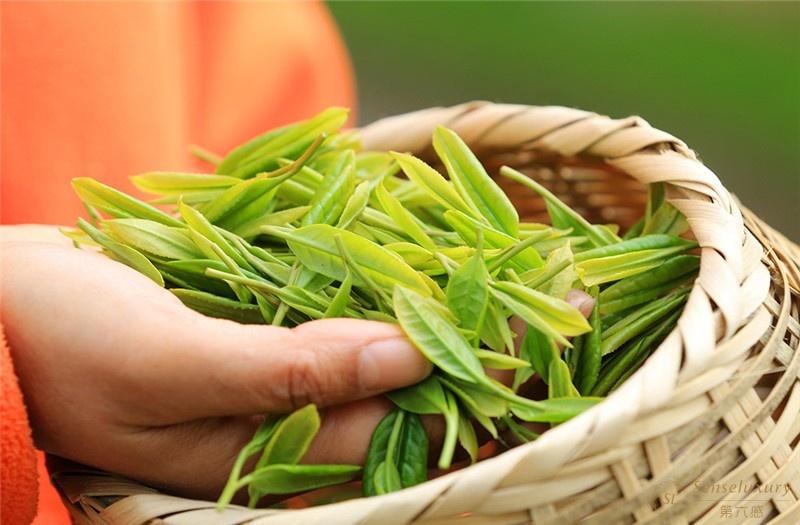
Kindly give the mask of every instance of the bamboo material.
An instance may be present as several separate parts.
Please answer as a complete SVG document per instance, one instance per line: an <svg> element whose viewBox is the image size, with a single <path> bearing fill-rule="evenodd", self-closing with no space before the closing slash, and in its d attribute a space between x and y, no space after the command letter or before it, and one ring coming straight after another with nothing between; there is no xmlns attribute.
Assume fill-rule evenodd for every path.
<svg viewBox="0 0 800 525"><path fill-rule="evenodd" d="M741 206L683 142L635 117L617 120L587 112L559 107L533 107L475 102L448 108L434 108L382 120L362 129L365 149L408 151L434 163L430 139L434 126L444 124L456 131L478 154L491 174L507 164L537 179L591 220L628 225L641 214L646 196L643 184L665 182L668 200L685 214L701 248L701 270L678 325L638 372L600 404L572 420L548 431L538 440L421 485L383 496L292 510L250 510L233 506L218 514L211 503L167 496L133 482L64 462L56 463L52 475L79 524L138 525L155 521L166 524L374 524L389 525L610 523L755 523L800 524L800 249ZM530 190L507 180L500 181L526 220L543 220L546 207Z"/></svg>

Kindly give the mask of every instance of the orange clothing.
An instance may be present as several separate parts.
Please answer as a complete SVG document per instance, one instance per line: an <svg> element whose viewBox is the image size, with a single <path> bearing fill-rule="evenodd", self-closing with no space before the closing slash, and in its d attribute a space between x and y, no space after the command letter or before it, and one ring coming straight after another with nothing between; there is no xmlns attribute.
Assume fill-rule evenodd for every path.
<svg viewBox="0 0 800 525"><path fill-rule="evenodd" d="M13 369L5 338L0 324L0 387L2 391L0 402L0 472L2 507L1 522L11 524L30 523L36 514L37 492L37 459L34 450L26 411Z"/></svg>
<svg viewBox="0 0 800 525"><path fill-rule="evenodd" d="M344 47L325 5L315 2L5 2L0 5L2 70L2 140L0 154L0 222L8 225L28 222L70 224L84 211L68 183L76 176L91 176L135 194L127 176L152 169L198 169L187 153L187 146L195 143L222 154L236 144L271 127L306 117L330 105L353 106L354 92L352 73ZM13 369L12 354L0 340L1 425L0 520L5 525L29 524L36 511L36 466L26 414ZM39 499L50 503L40 508L37 523L66 523L65 508L55 506L52 489Z"/></svg>

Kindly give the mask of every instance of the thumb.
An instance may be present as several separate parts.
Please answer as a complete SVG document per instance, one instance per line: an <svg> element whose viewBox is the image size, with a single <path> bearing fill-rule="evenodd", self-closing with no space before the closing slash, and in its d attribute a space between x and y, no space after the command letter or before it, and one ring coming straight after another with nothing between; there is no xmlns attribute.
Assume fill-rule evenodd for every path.
<svg viewBox="0 0 800 525"><path fill-rule="evenodd" d="M169 345L171 363L167 364L163 353L159 358L156 390L161 393L161 413L179 421L202 417L284 412L312 403L323 406L361 399L418 382L430 373L431 365L409 341L397 325L354 319L331 319L308 322L291 329L271 326L246 325L196 316L194 323L183 323L183 335Z"/></svg>

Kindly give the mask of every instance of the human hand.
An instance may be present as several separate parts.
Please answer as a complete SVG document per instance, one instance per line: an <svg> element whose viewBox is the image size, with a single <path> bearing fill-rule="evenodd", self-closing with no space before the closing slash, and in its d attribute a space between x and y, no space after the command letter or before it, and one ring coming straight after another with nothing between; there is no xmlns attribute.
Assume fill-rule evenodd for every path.
<svg viewBox="0 0 800 525"><path fill-rule="evenodd" d="M65 247L17 241L33 237L47 242L64 240L46 228L26 229L3 227L3 292L2 315L31 418L37 444L48 452L141 480L177 494L214 499L226 479L235 456L252 435L265 413L287 411L313 401L326 409L321 430L304 461L315 463L362 463L373 429L392 405L374 394L418 381L427 375L431 366L408 344L396 326L357 320L315 321L294 329L246 325L204 317L184 307L175 297L134 271L97 254ZM573 290L567 299L587 316L592 306L590 296ZM434 449L443 426L437 418L425 417ZM375 363L359 364L359 358L380 344L385 348ZM498 379L510 381L509 373L490 371Z"/></svg>
<svg viewBox="0 0 800 525"><path fill-rule="evenodd" d="M422 380L432 368L395 325L349 319L313 321L293 329L258 325L246 325L205 317L183 306L177 298L130 268L98 254L52 244L4 241L2 252L2 320L38 447L57 455L137 479L176 494L212 499L216 498L241 447L249 440L266 413L288 411L313 402L325 408L324 424L305 460L312 462L362 464L372 431L390 405L374 395Z"/></svg>

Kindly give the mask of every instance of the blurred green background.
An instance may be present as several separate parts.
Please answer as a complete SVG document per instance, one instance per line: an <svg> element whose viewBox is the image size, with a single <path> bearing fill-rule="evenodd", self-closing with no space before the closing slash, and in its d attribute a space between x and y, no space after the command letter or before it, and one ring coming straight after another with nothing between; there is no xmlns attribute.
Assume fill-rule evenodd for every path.
<svg viewBox="0 0 800 525"><path fill-rule="evenodd" d="M800 220L796 217L800 198L800 3L688 3L478 2L329 2L329 6L339 24L351 54L359 84L359 121L364 124L380 117L435 105L447 105L474 99L533 104L573 106L616 117L640 114L652 124L685 140L728 187L763 218L795 240L800 240Z"/></svg>

